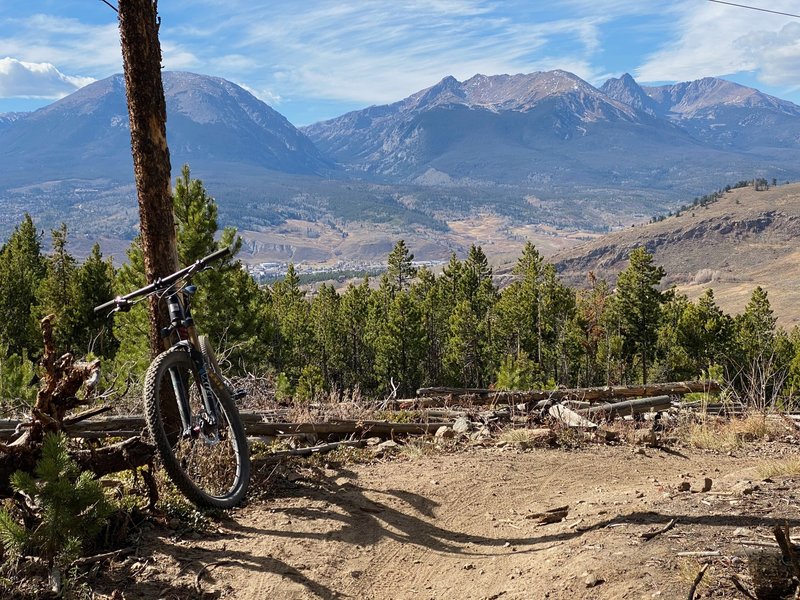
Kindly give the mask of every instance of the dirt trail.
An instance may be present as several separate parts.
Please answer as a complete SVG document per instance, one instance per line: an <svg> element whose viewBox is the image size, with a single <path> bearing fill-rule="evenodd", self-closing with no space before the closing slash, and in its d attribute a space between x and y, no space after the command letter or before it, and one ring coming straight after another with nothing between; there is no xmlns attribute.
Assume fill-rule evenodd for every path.
<svg viewBox="0 0 800 600"><path fill-rule="evenodd" d="M491 448L410 460L401 458L369 464L348 465L293 474L264 500L255 500L223 522L218 533L169 538L150 533L155 562L143 568L150 573L125 589L125 598L164 598L309 599L563 599L686 598L700 559L675 556L680 551L718 551L702 587L703 597L739 597L730 583L730 574L745 571L743 540L768 539L774 524L800 525L797 508L800 487L790 480L760 481L753 468L770 456L798 454L797 446L775 443L735 456L658 450L634 451L628 447L596 447L577 450L537 450L524 453ZM531 515L569 504L566 520L541 526ZM641 534L663 526L676 517L676 527L650 541L642 541ZM713 480L711 492L679 491L684 480L697 491L707 477Z"/></svg>

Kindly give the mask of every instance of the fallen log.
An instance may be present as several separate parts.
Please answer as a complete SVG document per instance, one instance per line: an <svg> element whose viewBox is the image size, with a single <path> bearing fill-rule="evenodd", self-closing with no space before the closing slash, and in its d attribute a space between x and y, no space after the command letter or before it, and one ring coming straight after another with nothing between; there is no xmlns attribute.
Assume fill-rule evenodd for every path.
<svg viewBox="0 0 800 600"><path fill-rule="evenodd" d="M395 434L422 434L435 432L439 427L446 426L452 427L454 421L448 421L421 423L397 423L385 421L376 421L362 420L360 421L339 421L316 423L256 423L246 424L245 428L248 435L265 435L269 436L305 434L344 434L348 433L367 434L378 436L389 436Z"/></svg>
<svg viewBox="0 0 800 600"><path fill-rule="evenodd" d="M591 419L602 416L607 416L609 417L631 415L654 411L667 410L672 406L670 396L660 396L631 400L613 403L608 403L583 409L577 410L577 413Z"/></svg>
<svg viewBox="0 0 800 600"><path fill-rule="evenodd" d="M560 404L557 404L550 407L548 411L549 415L563 424L569 427L573 427L594 429L599 426L585 417Z"/></svg>
<svg viewBox="0 0 800 600"><path fill-rule="evenodd" d="M360 448L366 446L366 440L356 440L352 441L342 441L303 448L280 451L265 455L263 459L271 461L277 458L300 456L308 456L327 453L342 447L351 447Z"/></svg>
<svg viewBox="0 0 800 600"><path fill-rule="evenodd" d="M243 422L247 434L252 436L273 435L360 433L370 433L375 435L410 434L423 434L436 431L440 426L453 426L453 420L439 420L426 422L402 423L380 420L334 420L323 422L292 423L288 422L266 422L255 419L256 412ZM68 436L92 439L107 437L135 437L140 435L146 424L143 416L118 416L85 420L63 427ZM16 420L1 420L0 425L0 439L9 439L17 430L21 422Z"/></svg>
<svg viewBox="0 0 800 600"><path fill-rule="evenodd" d="M522 402L536 402L542 400L567 400L590 401L609 400L615 398L632 398L661 395L681 395L700 392L715 393L720 391L720 385L714 381L697 381L674 382L633 386L611 386L567 389L516 391L502 391L479 388L456 388L440 387L420 388L417 392L418 398L397 400L401 408L413 406L440 406L464 401L501 403L512 404Z"/></svg>

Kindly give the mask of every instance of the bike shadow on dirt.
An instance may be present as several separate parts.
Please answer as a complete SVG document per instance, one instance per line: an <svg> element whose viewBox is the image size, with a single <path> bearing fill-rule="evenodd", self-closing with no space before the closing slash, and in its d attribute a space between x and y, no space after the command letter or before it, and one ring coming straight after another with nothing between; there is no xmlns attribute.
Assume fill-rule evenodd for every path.
<svg viewBox="0 0 800 600"><path fill-rule="evenodd" d="M258 528L231 522L232 531L250 534L316 540L334 540L364 547L386 540L420 546L437 552L473 556L496 555L499 548L511 548L516 552L538 552L554 544L580 537L590 531L624 525L664 525L673 518L686 525L703 525L736 528L772 527L780 525L800 526L800 519L766 516L757 509L752 515L739 515L728 512L710 512L706 514L679 514L668 511L640 510L616 515L584 526L553 532L550 524L537 525L535 521L526 522L525 515L517 515L522 529L533 530L534 534L527 536L509 536L507 527L498 527L497 536L477 535L468 531L469 527L462 531L437 523L435 511L441 503L422 495L405 490L392 489L382 490L363 487L356 484L357 474L345 468L339 468L333 476L317 473L312 477L301 479L279 491L280 497L302 497L309 501L307 505L275 508L275 514L290 518L319 521L325 531L295 531L273 527ZM473 519L486 520L486 512L477 509Z"/></svg>
<svg viewBox="0 0 800 600"><path fill-rule="evenodd" d="M380 490L361 486L354 482L358 477L353 471L339 467L334 475L315 473L314 477L302 478L274 490L276 496L283 498L303 498L309 501L302 506L275 507L273 523L283 520L315 521L321 524L317 531L295 531L270 525L263 528L231 523L229 529L238 534L334 541L362 547L370 547L384 540L422 547L436 552L469 556L494 556L505 551L528 552L543 550L542 544L551 540L538 535L523 537L507 535L509 530L499 526L496 538L458 530L436 522L436 509L441 505L436 500L407 490L395 489ZM474 519L487 520L486 512L477 510Z"/></svg>
<svg viewBox="0 0 800 600"><path fill-rule="evenodd" d="M111 594L116 590L124 590L124 598L132 600L213 600L227 597L237 589L226 579L227 569L236 568L255 574L274 575L303 587L310 593L323 600L338 600L347 597L303 573L304 565L294 566L270 555L263 556L249 551L232 549L224 545L220 548L207 548L200 544L178 544L183 534L159 529L150 534L140 552L143 556L134 565L143 564L150 568L143 576L141 567L119 566L108 570L93 582L93 589L102 593ZM174 566L171 571L159 568L158 555L168 555L178 562L176 577ZM215 541L229 537L224 534L201 534L204 541ZM234 523L229 517L221 522L226 528Z"/></svg>
<svg viewBox="0 0 800 600"><path fill-rule="evenodd" d="M224 567L237 567L256 576L271 574L303 587L311 594L324 600L349 597L313 577L303 564L293 565L265 551L259 553L257 540L263 536L310 542L337 542L360 548L372 548L387 540L415 546L439 553L468 557L499 556L509 553L535 553L599 530L616 531L629 537L634 531L629 527L615 530L620 525L641 527L636 535L665 526L671 519L676 519L678 529L683 526L702 525L729 528L747 528L783 526L788 522L790 527L800 526L800 519L758 514L748 515L714 512L694 515L686 509L674 511L634 510L565 530L563 524L538 525L519 514L514 528L529 531L529 535L508 536L508 527L498 526L496 535L470 533L486 526L470 527L476 519L486 520L486 513L477 509L474 516L462 514L463 529L436 520L440 502L421 494L399 489L379 490L358 485L356 473L340 466L332 476L321 471L308 475L284 479L271 490L271 496L281 499L303 499L302 504L270 507L264 526L244 525L235 513L222 519L220 532L211 537L223 541L222 549L209 549L196 546L186 553L181 546L181 572L189 576L190 584L176 582L173 592L160 589L159 594L150 597L178 597L217 598L224 579L215 580L215 571L224 572ZM175 556L176 546L166 535L161 541L154 540L151 549ZM235 549L224 543L226 539L251 538L254 544L237 542ZM182 595L192 589L191 581L195 582L195 595ZM312 522L313 526L296 527L298 522ZM257 500L253 500L250 508L257 508ZM159 584L149 584L154 591Z"/></svg>

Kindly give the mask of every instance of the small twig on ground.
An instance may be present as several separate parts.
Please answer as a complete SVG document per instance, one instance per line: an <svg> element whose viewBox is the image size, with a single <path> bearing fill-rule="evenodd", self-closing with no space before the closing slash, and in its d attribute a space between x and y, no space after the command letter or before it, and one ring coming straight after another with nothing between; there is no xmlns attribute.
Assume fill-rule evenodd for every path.
<svg viewBox="0 0 800 600"><path fill-rule="evenodd" d="M694 600L697 589L704 576L706 571L710 565L710 562L705 562L702 566L697 574L691 587L689 593L688 600Z"/></svg>
<svg viewBox="0 0 800 600"><path fill-rule="evenodd" d="M750 600L758 600L756 596L755 596L747 589L743 583L735 573L730 578L733 584L740 593Z"/></svg>
<svg viewBox="0 0 800 600"><path fill-rule="evenodd" d="M137 550L133 547L129 547L117 550L85 557L78 558L71 563L71 567L79 567L86 566L107 560L130 555Z"/></svg>
<svg viewBox="0 0 800 600"><path fill-rule="evenodd" d="M212 570L217 567L226 565L232 562L229 560L223 560L204 565L197 574L195 580L195 588L198 594L202 594L202 588L201 581L203 576L208 573Z"/></svg>
<svg viewBox="0 0 800 600"><path fill-rule="evenodd" d="M641 536L645 541L649 541L657 536L666 532L672 529L677 523L677 518L672 518L667 525L658 530L643 533Z"/></svg>
<svg viewBox="0 0 800 600"><path fill-rule="evenodd" d="M717 557L721 556L721 551L686 551L684 552L679 552L674 555L677 557Z"/></svg>

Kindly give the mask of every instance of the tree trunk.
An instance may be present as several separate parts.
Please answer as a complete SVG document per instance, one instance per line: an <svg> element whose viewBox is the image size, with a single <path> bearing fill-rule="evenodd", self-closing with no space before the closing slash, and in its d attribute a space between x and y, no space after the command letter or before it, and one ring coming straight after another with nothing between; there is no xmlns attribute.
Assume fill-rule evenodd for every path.
<svg viewBox="0 0 800 600"><path fill-rule="evenodd" d="M161 76L161 51L158 37L159 23L156 0L119 0L118 9L123 61L129 113L134 173L139 205L141 240L146 280L150 282L178 270L178 259L175 224L170 186L170 160L166 137L166 107ZM150 297L150 333L151 352L154 357L163 350L159 331L169 323L165 308L160 312L156 298Z"/></svg>

